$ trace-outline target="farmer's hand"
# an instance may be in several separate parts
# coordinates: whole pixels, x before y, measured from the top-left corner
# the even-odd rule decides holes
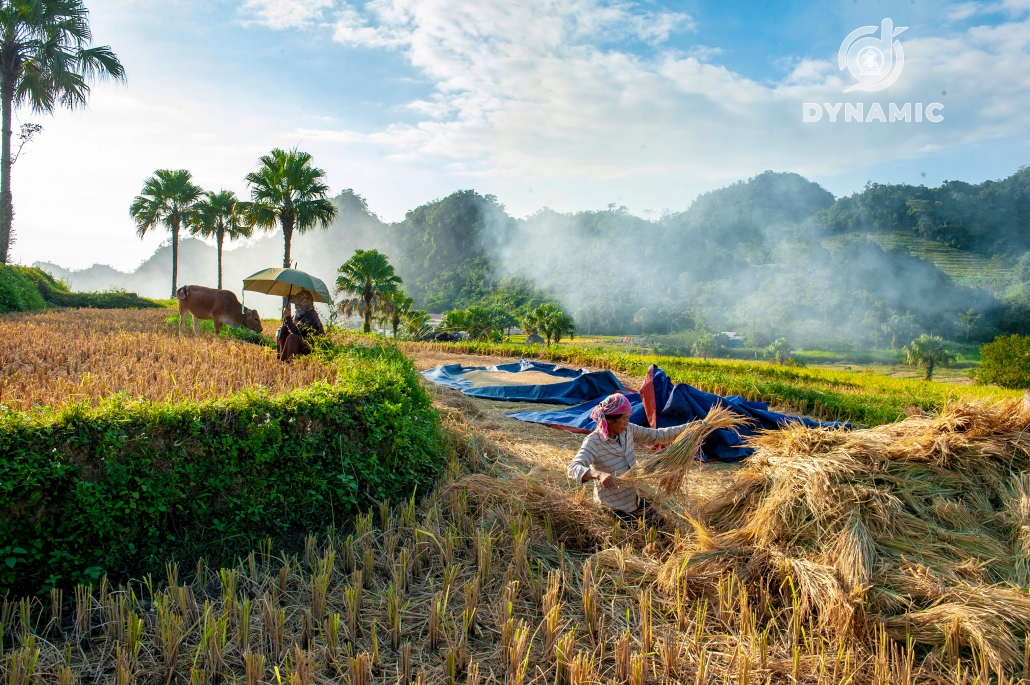
[[[591,467],[590,474],[591,479],[596,479],[601,487],[605,489],[610,489],[616,487],[617,485],[616,477],[611,473],[599,471]]]

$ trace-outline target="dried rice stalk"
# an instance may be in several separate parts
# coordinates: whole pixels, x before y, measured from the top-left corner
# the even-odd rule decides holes
[[[661,488],[668,496],[679,490],[689,467],[693,464],[698,451],[706,438],[716,430],[725,429],[735,430],[739,426],[749,423],[747,418],[733,412],[723,405],[719,404],[712,408],[704,419],[692,423],[664,450],[641,466],[640,472],[642,477],[657,478]]]

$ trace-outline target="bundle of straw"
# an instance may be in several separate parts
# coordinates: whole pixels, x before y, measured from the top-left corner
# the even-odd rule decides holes
[[[693,422],[667,447],[660,453],[643,464],[639,472],[643,478],[658,479],[660,488],[669,496],[679,490],[690,466],[694,461],[702,444],[715,430],[728,429],[736,431],[737,427],[750,423],[749,419],[733,412],[722,404],[716,404],[703,420]]]

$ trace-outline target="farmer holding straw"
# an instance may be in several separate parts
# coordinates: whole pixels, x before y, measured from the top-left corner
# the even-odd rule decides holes
[[[687,424],[657,429],[630,424],[631,405],[623,394],[611,394],[592,410],[591,415],[597,427],[586,437],[567,470],[568,477],[575,482],[584,483],[591,480],[595,481],[594,499],[623,521],[630,523],[642,519],[647,523],[662,526],[665,520],[631,485],[618,483],[617,477],[629,472],[636,464],[635,443],[647,446],[669,443],[686,429]]]

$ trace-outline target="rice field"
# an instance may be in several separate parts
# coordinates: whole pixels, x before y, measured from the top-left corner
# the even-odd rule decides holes
[[[177,337],[177,328],[168,322],[168,310],[103,310],[81,309],[2,317],[0,321],[0,406],[7,410],[28,410],[38,407],[57,407],[77,403],[95,404],[115,396],[156,401],[208,400],[223,397],[244,389],[261,389],[278,394],[317,381],[335,381],[335,370],[310,358],[299,357],[288,365],[280,363],[271,349],[211,335]]]
[[[695,503],[681,493],[658,501],[671,520],[668,531],[625,529],[552,470],[510,475],[503,447],[480,439],[471,424],[475,411],[448,410],[455,448],[445,481],[425,501],[376,504],[345,528],[312,533],[296,553],[274,553],[270,541],[230,568],[180,567],[170,560],[165,574],[114,587],[107,580],[42,597],[0,601],[5,654],[0,662],[4,683],[208,683],[530,685],[777,683],[808,684],[1023,683],[1030,668],[1030,599],[1025,592],[1028,480],[1005,475],[1007,465],[1030,468],[1022,438],[1012,432],[1030,422],[1030,407],[1012,401],[1003,405],[958,405],[941,417],[914,417],[892,427],[849,434],[800,429],[768,436],[751,466],[734,472],[713,498]]]

